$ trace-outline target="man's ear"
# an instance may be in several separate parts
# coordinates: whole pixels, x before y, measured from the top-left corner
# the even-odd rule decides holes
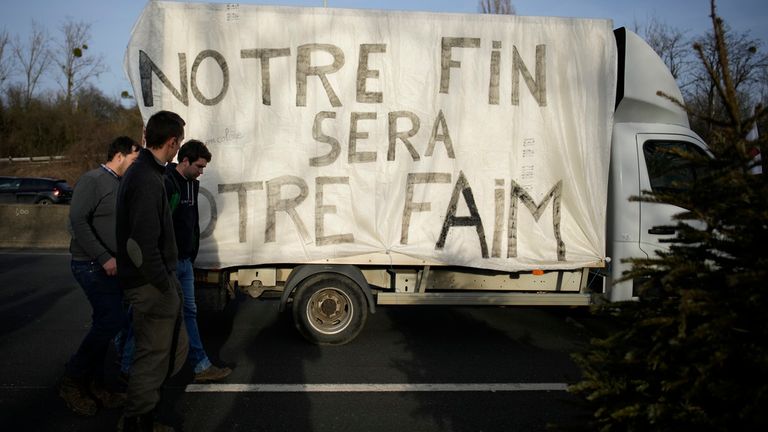
[[[163,146],[168,148],[173,147],[174,143],[174,139],[175,140],[177,139],[174,137],[172,137],[167,140],[166,141]]]

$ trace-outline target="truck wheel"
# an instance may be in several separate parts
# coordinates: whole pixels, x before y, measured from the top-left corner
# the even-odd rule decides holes
[[[300,333],[310,342],[320,345],[340,345],[348,343],[356,337],[362,329],[367,319],[368,312],[364,295],[361,287],[347,277],[338,274],[322,273],[309,277],[301,282],[297,287],[293,303],[293,312],[294,324]]]

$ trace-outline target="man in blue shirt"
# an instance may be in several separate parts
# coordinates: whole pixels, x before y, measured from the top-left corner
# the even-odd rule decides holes
[[[70,206],[69,229],[71,235],[70,250],[72,255],[71,268],[73,275],[84,291],[93,309],[91,328],[83,340],[79,348],[66,365],[66,371],[59,387],[59,393],[71,410],[80,415],[95,415],[99,404],[106,408],[118,407],[125,399],[125,394],[107,391],[103,384],[104,362],[109,346],[117,333],[123,328],[127,319],[122,290],[118,287],[116,257],[115,209],[117,192],[121,177],[138,156],[139,146],[132,138],[123,136],[116,139],[109,146],[106,163],[82,175],[76,184]]]

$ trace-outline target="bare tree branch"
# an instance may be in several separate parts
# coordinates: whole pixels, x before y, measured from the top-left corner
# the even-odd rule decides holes
[[[90,37],[90,24],[83,22],[76,22],[71,19],[67,19],[60,28],[63,38],[57,45],[58,49],[54,56],[54,60],[59,67],[61,74],[57,76],[57,80],[64,91],[66,102],[71,103],[73,95],[92,79],[107,71],[103,56],[87,56],[88,44]]]
[[[727,93],[724,69],[720,67],[722,57],[720,53],[723,49],[727,49],[727,72],[732,91],[731,100],[738,100],[742,110],[738,115],[739,123],[744,123],[743,119],[748,116],[749,107],[764,101],[768,88],[766,78],[768,67],[768,56],[761,49],[761,41],[750,38],[748,33],[732,31],[721,19],[718,31],[721,36],[717,37],[713,31],[697,39],[694,48],[700,61],[690,72],[691,79],[690,86],[686,88],[686,101],[700,112],[706,112],[708,120],[719,116],[723,122],[726,118],[734,118],[733,105],[729,106],[724,101]],[[715,124],[706,122],[701,126],[706,130],[697,130],[704,138]]]
[[[479,9],[481,13],[490,14],[496,14],[515,15],[516,13],[514,6],[511,4],[511,0],[479,0]]]
[[[12,52],[18,63],[24,81],[22,84],[23,98],[23,102],[26,106],[32,100],[39,80],[43,74],[49,68],[51,61],[51,56],[49,48],[50,40],[48,33],[33,21],[31,31],[26,44],[22,43],[18,35],[11,43]]]
[[[2,89],[6,81],[9,77],[12,71],[10,59],[8,55],[8,51],[6,51],[6,47],[10,47],[10,39],[9,35],[4,28],[0,33],[0,89]]]

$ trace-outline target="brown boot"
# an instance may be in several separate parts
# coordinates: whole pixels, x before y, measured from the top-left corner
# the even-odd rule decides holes
[[[85,386],[80,382],[68,376],[64,376],[61,381],[58,388],[58,392],[60,396],[65,402],[68,408],[79,415],[86,416],[91,416],[95,415],[98,409],[96,401],[91,398]]]
[[[220,368],[214,365],[211,365],[206,369],[194,375],[194,383],[206,383],[219,381],[225,378],[231,374],[232,370],[228,367]]]
[[[100,383],[93,379],[90,384],[90,390],[102,407],[107,409],[111,409],[123,407],[126,401],[126,393],[116,392],[112,392],[108,390]]]

